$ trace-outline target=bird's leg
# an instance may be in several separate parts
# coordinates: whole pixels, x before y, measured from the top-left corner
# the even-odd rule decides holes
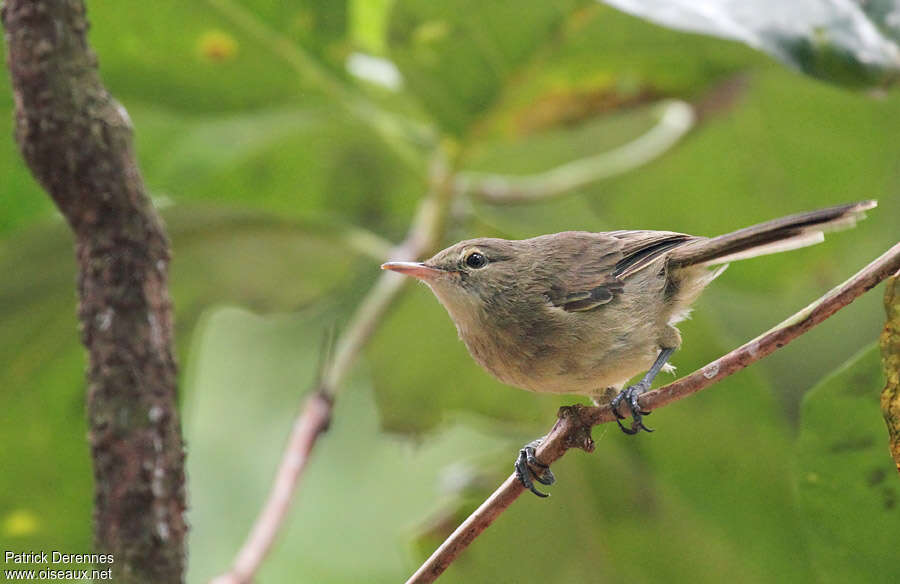
[[[642,421],[642,416],[651,414],[650,412],[641,410],[638,401],[639,396],[648,390],[654,379],[674,352],[674,348],[665,348],[660,351],[655,362],[642,378],[640,382],[627,388],[619,393],[610,403],[618,425],[624,433],[634,435],[642,429],[648,432],[653,432],[651,428],[645,426]],[[625,418],[618,412],[618,407],[622,401],[626,401],[632,414],[632,423],[630,428],[626,428],[620,421]]]
[[[547,497],[549,495],[536,489],[533,480],[545,485],[552,485],[555,481],[555,477],[546,464],[542,463],[536,459],[535,454],[536,448],[542,443],[543,439],[539,438],[527,444],[520,450],[514,466],[516,476],[523,486],[539,497]],[[531,468],[536,468],[540,469],[540,473],[536,473]]]

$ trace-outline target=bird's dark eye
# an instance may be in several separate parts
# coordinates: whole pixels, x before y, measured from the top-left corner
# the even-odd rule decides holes
[[[484,267],[487,263],[487,258],[482,254],[478,252],[472,252],[466,256],[465,261],[466,265],[472,268],[477,269]]]

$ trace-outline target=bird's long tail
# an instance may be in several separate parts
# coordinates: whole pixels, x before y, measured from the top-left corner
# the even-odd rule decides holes
[[[737,260],[804,247],[823,241],[825,231],[854,227],[856,221],[865,217],[865,211],[878,205],[874,199],[822,209],[793,215],[765,222],[710,239],[699,239],[680,246],[670,252],[668,264],[672,267],[681,267],[693,265],[718,265]]]

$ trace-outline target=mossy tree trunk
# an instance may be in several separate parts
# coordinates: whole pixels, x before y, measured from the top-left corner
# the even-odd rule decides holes
[[[95,56],[87,41],[88,24],[83,0],[5,0],[2,15],[15,102],[16,140],[30,169],[55,202],[74,233],[82,340],[88,350],[87,411],[95,481],[95,551],[114,554],[113,574],[117,582],[178,582],[183,580],[185,525],[184,455],[176,399],[176,365],[173,353],[172,305],[167,291],[169,248],[163,225],[149,200],[132,150],[132,129],[125,109],[112,98],[100,81]]]

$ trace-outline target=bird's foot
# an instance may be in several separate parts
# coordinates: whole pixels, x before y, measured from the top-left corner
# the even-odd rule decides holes
[[[541,443],[543,439],[538,439],[527,444],[520,450],[514,466],[516,476],[523,486],[539,497],[548,497],[549,495],[538,490],[534,485],[534,481],[544,485],[552,485],[555,481],[555,477],[551,471],[549,466],[537,460],[535,456],[536,449]],[[538,473],[533,469],[539,469]]]
[[[611,405],[613,412],[616,417],[616,421],[622,431],[627,434],[632,435],[636,434],[641,430],[648,432],[653,432],[654,430],[644,425],[642,417],[648,415],[652,412],[641,410],[638,401],[639,396],[648,390],[647,384],[639,383],[628,387],[622,391],[612,400]],[[631,428],[627,428],[622,424],[621,420],[626,418],[619,413],[618,408],[623,401],[627,403],[632,416]]]

